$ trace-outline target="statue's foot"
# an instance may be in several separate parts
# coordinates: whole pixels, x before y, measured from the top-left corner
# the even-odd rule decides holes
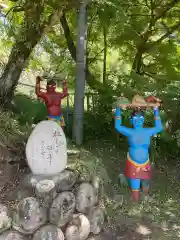
[[[140,201],[140,192],[141,191],[137,190],[132,191],[134,190],[131,191],[131,196],[132,202],[137,203]]]

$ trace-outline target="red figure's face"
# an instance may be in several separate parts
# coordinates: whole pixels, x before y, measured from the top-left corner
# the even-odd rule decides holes
[[[47,92],[51,92],[49,93],[55,92],[56,86],[57,85],[47,85]]]

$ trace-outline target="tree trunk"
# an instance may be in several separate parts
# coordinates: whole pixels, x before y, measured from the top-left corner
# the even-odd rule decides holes
[[[29,47],[31,48],[27,49],[26,50],[25,43],[15,43],[14,47],[12,49],[11,54],[9,58],[9,60],[6,66],[0,79],[0,104],[3,106],[7,105],[11,100],[13,96],[13,93],[18,82],[18,80],[24,68],[28,58],[33,49],[33,47],[36,45]]]
[[[7,64],[4,70],[0,79],[0,104],[4,106],[6,105],[6,103],[10,102],[12,98],[14,90],[18,82],[18,80],[27,61],[33,49],[40,39],[43,33],[45,26],[41,26],[40,22],[41,14],[43,13],[44,9],[44,4],[40,2],[39,4],[32,4],[31,8],[27,10],[25,10],[25,15],[24,20],[21,27],[21,30],[11,51],[11,53]]]
[[[103,81],[104,85],[106,83],[106,79],[107,65],[107,61],[106,63],[107,59],[107,29],[105,24],[103,27],[104,44],[104,52],[103,67]]]
[[[57,20],[57,16],[60,14],[61,10],[59,9],[56,10],[43,21],[41,20],[44,13],[44,0],[38,2],[35,0],[30,2],[31,6],[29,8],[24,10],[24,19],[21,28],[20,32],[17,37],[14,45],[11,51],[8,62],[4,70],[0,79],[0,104],[4,107],[10,102],[13,96],[14,90],[17,84],[22,71],[27,63],[29,57],[37,43],[38,43],[44,32],[48,30],[47,27],[50,27]]]
[[[75,90],[74,105],[73,126],[73,140],[74,140],[76,144],[81,145],[83,142],[83,129],[84,109],[84,96],[85,88],[86,68],[86,48],[85,50],[86,44],[87,20],[87,5],[86,1],[83,1],[80,6],[78,20],[78,29],[77,42],[76,63],[76,79]]]
[[[141,50],[137,50],[137,52],[133,62],[132,70],[138,74],[142,73],[141,72],[142,64],[143,64],[142,60],[142,56],[143,52]]]

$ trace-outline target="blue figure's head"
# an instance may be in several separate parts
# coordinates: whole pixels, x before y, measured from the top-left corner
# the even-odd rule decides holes
[[[135,129],[142,128],[144,123],[144,119],[143,112],[133,112],[132,116],[131,117],[131,123]]]

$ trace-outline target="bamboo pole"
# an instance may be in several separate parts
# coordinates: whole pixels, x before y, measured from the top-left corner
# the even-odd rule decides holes
[[[18,84],[25,86],[27,86],[35,89],[35,85],[32,85],[19,82]],[[46,90],[46,89],[41,87],[42,90]]]

